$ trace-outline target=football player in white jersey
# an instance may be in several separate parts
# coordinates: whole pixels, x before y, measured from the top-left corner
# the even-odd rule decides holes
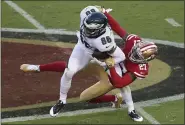
[[[88,64],[91,59],[93,59],[92,54],[93,54],[95,50],[108,53],[111,57],[115,59],[115,63],[118,63],[124,60],[125,60],[125,56],[121,49],[117,46],[114,40],[114,36],[112,31],[110,27],[108,25],[108,21],[106,16],[100,12],[99,13],[99,9],[94,6],[88,6],[81,11],[80,16],[81,21],[80,22],[80,30],[81,31],[77,32],[78,42],[75,46],[71,55],[69,59],[67,67],[64,72],[60,82],[60,96],[59,100],[50,110],[50,115],[52,116],[56,116],[60,111],[66,103],[67,94],[71,86],[71,82],[73,77],[78,71],[82,69]]]

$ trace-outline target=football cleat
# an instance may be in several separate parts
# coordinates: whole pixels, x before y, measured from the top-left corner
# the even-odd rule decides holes
[[[60,99],[50,110],[50,115],[53,117],[57,116],[61,110],[64,106],[65,105]]]
[[[25,72],[39,72],[40,71],[39,66],[39,65],[23,64],[20,66],[20,70],[24,71]]]
[[[128,115],[130,116],[132,120],[139,122],[143,121],[143,117],[137,114],[135,110],[132,110]]]
[[[117,101],[113,102],[112,107],[116,108],[120,108],[123,101],[123,97],[122,97],[121,93],[118,93],[115,95],[117,99]]]

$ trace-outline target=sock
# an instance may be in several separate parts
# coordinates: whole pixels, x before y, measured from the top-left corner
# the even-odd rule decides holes
[[[133,109],[134,111],[134,104],[133,103],[131,91],[129,86],[127,86],[123,88],[122,87],[121,92],[123,96],[123,98],[128,107],[128,112],[130,113]]]
[[[93,99],[88,102],[90,103],[97,103],[110,102],[114,102],[116,98],[115,95],[104,95]]]
[[[39,66],[41,72],[42,71],[53,71],[60,72],[64,72],[64,71],[66,67],[66,62],[62,61],[56,61],[58,62],[53,62],[48,64],[44,64]]]
[[[60,92],[60,96],[59,100],[60,100],[64,103],[62,104],[66,104],[66,102],[67,94],[65,93]]]

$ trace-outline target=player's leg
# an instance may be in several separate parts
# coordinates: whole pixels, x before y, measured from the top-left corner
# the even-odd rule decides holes
[[[67,67],[66,67],[62,77],[61,76],[60,87],[60,96],[59,100],[61,100],[65,103],[66,103],[67,93],[69,89],[71,86],[71,81],[74,75],[80,70],[86,66],[89,62],[91,58],[90,57],[87,53],[85,53],[83,49],[77,45],[76,45],[69,59]]]
[[[39,66],[40,72],[48,71],[57,72],[64,72],[65,69],[67,65],[68,64],[64,61],[57,61],[55,62],[54,62],[46,64],[42,64]]]
[[[25,72],[42,72],[46,71],[59,72],[64,72],[64,71],[66,67],[66,62],[64,61],[55,61],[57,62],[53,62],[46,64],[35,65],[33,64],[23,64],[20,66],[20,70],[24,71]]]
[[[107,74],[104,70],[104,68],[98,65],[95,67],[93,68],[97,71],[95,72],[99,78],[99,82],[96,83],[83,91],[80,95],[80,101],[88,101],[92,99],[100,96],[103,95],[108,92],[114,88],[110,82],[109,81],[108,75]]]
[[[113,102],[114,107],[119,108],[121,103],[122,103],[122,96],[121,94],[111,95],[106,95],[108,94],[104,95],[104,94],[110,91],[114,88],[110,82],[109,81],[108,75],[107,74],[101,66],[97,66],[95,67],[94,65],[94,69],[97,71],[95,72],[99,77],[100,81],[96,83],[90,87],[86,89],[81,93],[80,97],[80,101],[88,101],[90,103],[98,103],[109,102]]]
[[[60,94],[59,101],[51,108],[50,113],[51,116],[56,116],[66,103],[67,94],[71,86],[71,82],[74,75],[80,70],[86,66],[89,62],[91,58],[85,51],[84,53],[84,50],[77,44],[74,48],[72,53],[69,59],[67,67],[66,67],[64,72],[61,78],[60,83]]]
[[[117,99],[115,95],[110,95],[106,94],[101,96],[100,96],[96,98],[92,99],[89,101],[87,102],[92,103],[98,103],[111,102],[117,101]]]
[[[121,93],[117,93],[116,95],[106,94],[96,98],[92,99],[89,101],[87,102],[92,103],[100,103],[111,102],[113,104],[112,107],[119,108],[120,108],[123,101],[123,97],[122,97]]]
[[[121,103],[122,103],[123,99],[122,100],[122,95],[119,93],[115,95],[108,95],[110,94],[103,95],[106,93],[112,90],[113,89],[114,89],[112,85],[110,83],[106,82],[99,82],[101,81],[98,82],[90,87],[86,89],[81,93],[80,97],[80,101],[86,101],[90,103],[98,103],[111,102],[113,103],[113,107],[119,108]]]
[[[128,107],[128,113],[131,118],[135,121],[143,121],[143,117],[142,117],[138,114],[137,114],[135,110],[133,101],[130,87],[128,86],[127,86],[121,89],[122,96],[124,97],[124,100],[126,104]]]
[[[113,89],[113,88],[110,84],[103,82],[105,83],[98,81],[100,82],[98,82],[95,84],[84,90],[80,95],[80,101],[88,101],[95,98],[105,94],[106,93]]]

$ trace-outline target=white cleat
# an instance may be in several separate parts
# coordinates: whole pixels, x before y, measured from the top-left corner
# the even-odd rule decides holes
[[[39,66],[39,65],[23,64],[20,66],[20,70],[24,71],[25,72],[39,72],[40,71]]]
[[[54,113],[53,109],[54,111],[53,106],[50,110],[50,116],[55,117],[60,113]]]
[[[117,101],[113,102],[112,107],[116,108],[120,108],[123,101],[123,97],[122,97],[121,93],[118,93],[115,95],[117,99]]]

